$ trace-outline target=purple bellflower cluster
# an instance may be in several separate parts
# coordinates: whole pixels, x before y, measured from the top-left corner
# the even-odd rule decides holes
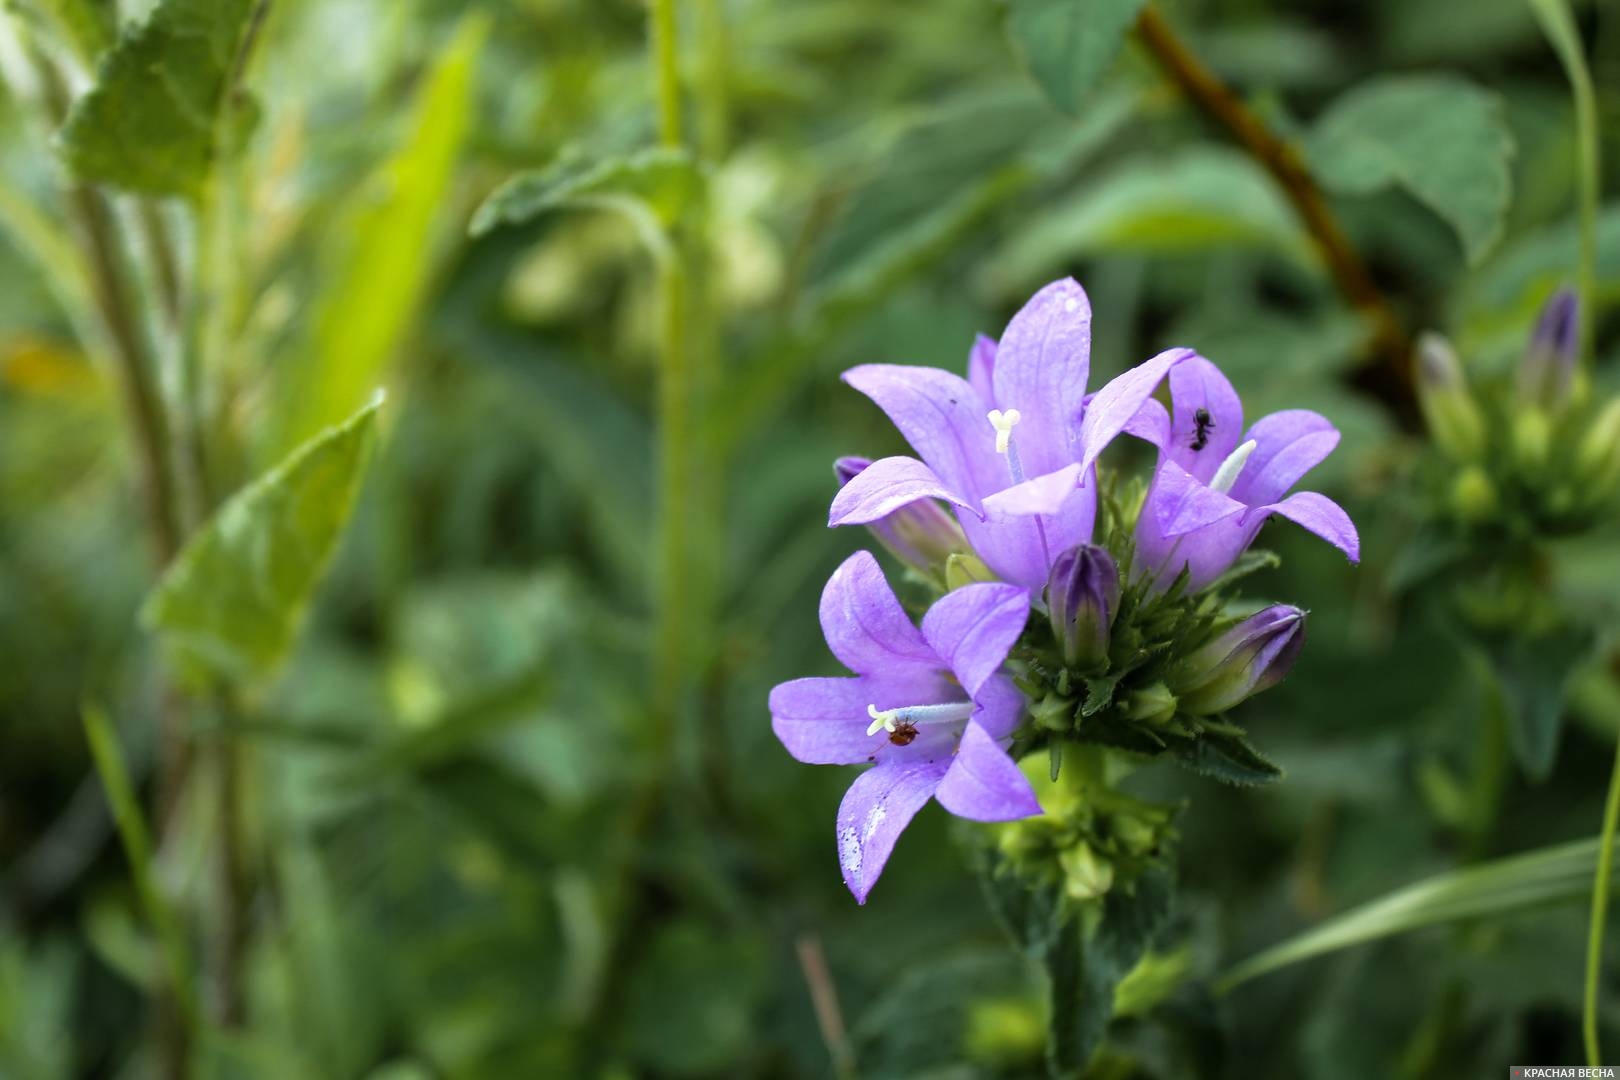
[[[799,679],[776,686],[768,700],[775,733],[792,756],[810,764],[868,765],[851,784],[837,815],[837,851],[845,883],[863,904],[906,825],[931,797],[957,817],[984,822],[1015,821],[1044,811],[1027,762],[1040,749],[1055,782],[1065,747],[1107,747],[1137,755],[1167,754],[1196,771],[1237,782],[1262,782],[1277,773],[1224,714],[1285,676],[1304,643],[1304,612],[1288,605],[1241,609],[1230,592],[1231,581],[1264,561],[1249,549],[1270,516],[1288,518],[1359,560],[1357,532],[1344,510],[1323,495],[1290,490],[1337,446],[1338,433],[1324,417],[1301,409],[1271,414],[1244,429],[1243,404],[1216,366],[1189,348],[1167,349],[1088,395],[1092,308],[1080,285],[1066,278],[1044,287],[1014,316],[998,342],[982,336],[971,347],[966,378],[935,368],[874,364],[852,368],[843,379],[883,409],[917,456],[839,459],[830,526],[862,525],[937,597],[916,625],[867,551],[852,555],[827,583],[819,613],[829,648],[853,676]],[[1157,462],[1146,486],[1097,467],[1103,451],[1123,433],[1156,447]],[[1070,894],[1094,895],[1100,865],[1096,838],[1062,856],[1070,877],[1083,865],[1086,884]],[[1169,408],[1153,396],[1168,390]]]

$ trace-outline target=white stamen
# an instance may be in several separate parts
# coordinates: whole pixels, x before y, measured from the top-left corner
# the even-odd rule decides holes
[[[1251,438],[1240,445],[1222,462],[1208,486],[1212,489],[1224,494],[1229,492],[1240,475],[1248,458],[1256,448],[1257,442]]]
[[[1021,419],[1021,413],[1016,409],[1009,409],[1004,412],[1000,410],[991,410],[987,415],[989,420],[996,432],[996,452],[1005,456],[1008,452],[1010,438],[1013,427],[1017,425]]]
[[[915,725],[963,722],[972,716],[976,705],[970,702],[909,706],[879,711],[874,704],[868,704],[868,714],[873,720],[867,730],[868,737],[882,730],[894,733],[901,722]]]

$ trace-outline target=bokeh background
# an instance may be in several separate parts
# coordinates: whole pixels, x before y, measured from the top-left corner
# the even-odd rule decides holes
[[[1620,709],[1620,671],[1599,659],[1577,671],[1552,774],[1533,784],[1500,751],[1501,693],[1487,662],[1394,573],[1420,526],[1422,437],[1408,398],[1365,376],[1368,337],[1270,177],[1204,120],[1132,41],[1073,114],[1043,98],[990,0],[711,0],[677,5],[685,135],[708,180],[676,243],[704,252],[691,291],[701,322],[673,477],[660,372],[660,269],[639,226],[611,207],[565,208],[470,234],[473,211],[514,172],[639,150],[658,140],[645,7],[631,0],[276,0],[246,78],[260,114],[227,179],[216,347],[203,355],[205,411],[222,493],[246,484],[293,443],[387,386],[376,449],[350,526],[290,658],[230,722],[243,767],[241,1016],[219,1032],[206,1074],[271,1077],[1040,1076],[1042,998],[992,921],[942,810],[923,811],[864,909],[841,886],[832,823],[849,771],[796,765],[772,738],[764,697],[778,680],[836,670],[815,621],[820,586],[865,534],[825,528],[834,457],[904,449],[878,411],[836,377],[859,361],[919,362],[960,370],[975,332],[996,333],[1035,287],[1072,273],[1092,296],[1094,384],[1170,345],[1191,345],[1227,370],[1253,416],[1285,406],[1317,408],[1345,437],[1311,484],[1345,503],[1364,537],[1360,568],[1282,523],[1264,535],[1284,559],[1250,590],[1310,608],[1310,642],[1288,682],[1245,707],[1243,722],[1288,775],[1279,785],[1239,791],[1156,765],[1138,777],[1144,791],[1185,800],[1171,978],[1187,992],[1115,1025],[1132,1076],[1480,1076],[1508,1061],[1577,1062],[1586,910],[1581,900],[1404,935],[1269,974],[1217,999],[1207,981],[1254,951],[1396,886],[1476,860],[1596,834]],[[136,612],[158,568],[135,489],[135,451],[98,335],[85,331],[56,144],[36,105],[19,18],[47,36],[59,4],[14,0],[0,127],[0,1077],[163,1076],[162,960],[86,744],[82,706],[105,707],[157,839],[154,873],[197,951],[205,1007],[219,995],[207,960],[222,929],[215,776],[203,760],[166,808],[158,790],[161,732],[177,713],[198,746],[218,737],[215,711],[188,698]],[[1574,128],[1564,71],[1521,0],[1388,0],[1352,5],[1210,0],[1165,9],[1187,42],[1278,131],[1296,133],[1364,78],[1445,72],[1491,93],[1516,146],[1502,234],[1472,261],[1445,220],[1397,188],[1332,203],[1405,325],[1446,332],[1475,371],[1514,364],[1542,300],[1573,276]],[[1620,8],[1575,6],[1593,60],[1607,160],[1620,160]],[[1620,547],[1607,527],[1560,548],[1571,602],[1603,615],[1620,596]],[[1599,297],[1620,299],[1620,207],[1600,215]],[[1598,384],[1615,385],[1613,306],[1598,311]],[[135,305],[161,344],[161,284],[137,273]],[[113,197],[136,268],[144,267],[139,199]],[[1608,1035],[1620,1039],[1620,993],[1609,993]],[[663,544],[673,518],[686,537],[674,559]],[[185,215],[150,199],[182,240]]]

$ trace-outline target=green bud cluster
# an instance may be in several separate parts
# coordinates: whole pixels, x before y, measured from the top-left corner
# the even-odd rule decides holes
[[[1131,574],[1134,499],[1121,504],[1104,492],[1099,535],[1112,555],[1081,567],[1079,579],[1057,567],[1046,597],[1047,618],[1033,618],[1012,657],[1016,681],[1031,703],[1030,721],[1020,735],[1019,755],[1047,747],[1060,757],[1064,747],[1075,744],[1107,746],[1146,755],[1166,754],[1195,771],[1234,783],[1260,783],[1276,778],[1278,770],[1245,741],[1243,730],[1225,718],[1228,710],[1281,679],[1298,648],[1276,648],[1277,638],[1245,636],[1248,612],[1231,609],[1229,585],[1245,573],[1276,564],[1274,555],[1249,551],[1224,580],[1196,593],[1187,592],[1184,577],[1162,591]],[[1279,632],[1303,635],[1303,613],[1297,613]],[[1106,565],[1118,581],[1095,580],[1098,565]],[[1086,856],[1075,854],[1077,876],[1083,873]]]
[[[995,846],[999,864],[1030,889],[1057,887],[1066,904],[1079,908],[1100,900],[1113,889],[1131,890],[1140,876],[1155,861],[1163,860],[1177,837],[1173,825],[1178,808],[1144,801],[1110,787],[1105,783],[1103,751],[1091,750],[1084,761],[1077,761],[1055,781],[1030,773],[1045,811],[1041,815],[996,826]]]
[[[1538,335],[1517,375],[1470,380],[1451,345],[1438,335],[1425,335],[1418,345],[1417,384],[1419,402],[1438,459],[1431,468],[1436,518],[1452,530],[1487,545],[1569,535],[1589,528],[1613,509],[1620,492],[1620,398],[1594,402],[1588,377],[1571,356],[1559,355],[1547,333]]]

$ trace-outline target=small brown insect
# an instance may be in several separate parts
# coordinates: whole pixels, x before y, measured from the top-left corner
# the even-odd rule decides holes
[[[918,732],[916,725],[908,721],[902,721],[896,725],[888,737],[891,744],[898,746],[906,746],[910,744],[916,739]]]
[[[1214,429],[1215,424],[1207,409],[1199,406],[1194,412],[1195,432],[1190,448],[1195,452],[1200,451],[1208,445],[1209,432]]]

